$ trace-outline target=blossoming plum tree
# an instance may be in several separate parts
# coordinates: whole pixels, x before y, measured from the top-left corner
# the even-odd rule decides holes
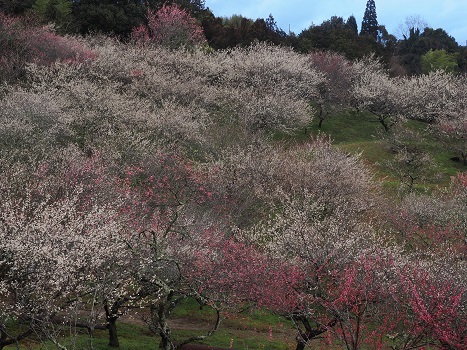
[[[94,53],[86,47],[85,43],[77,38],[60,36],[55,33],[52,28],[45,26],[35,26],[26,20],[12,17],[0,13],[0,45],[3,49],[0,53],[0,72],[2,72],[2,79],[14,79],[24,75],[24,68],[26,63],[36,63],[42,65],[50,65],[57,61],[72,63],[79,63],[87,61],[95,57]]]
[[[84,162],[83,167],[65,168],[56,163],[40,165],[31,178],[15,169],[10,172],[10,181],[2,182],[1,227],[2,243],[1,247],[2,255],[2,316],[4,320],[14,318],[24,321],[28,325],[27,332],[33,332],[41,338],[52,341],[60,347],[58,334],[55,330],[55,324],[82,324],[92,330],[98,321],[97,305],[102,303],[101,294],[110,299],[112,293],[119,296],[119,286],[125,285],[130,277],[124,273],[128,259],[123,238],[126,234],[125,226],[119,221],[113,202],[103,200],[106,196],[96,184],[98,173],[92,173],[86,167],[92,164]],[[6,323],[2,325],[2,343],[20,340],[5,330]]]
[[[318,114],[319,122],[318,126],[321,128],[323,121],[330,116],[334,108],[339,108],[346,107],[350,104],[351,92],[351,63],[343,56],[339,54],[327,52],[315,52],[310,54],[309,57],[313,67],[319,72],[324,73],[325,80],[318,85],[319,97],[317,100],[319,109]]]
[[[351,90],[353,98],[353,106],[360,110],[365,110],[376,116],[386,132],[390,130],[392,126],[400,122],[404,117],[404,106],[401,102],[400,95],[400,81],[395,78],[390,78],[388,73],[380,62],[371,56],[353,63],[352,70],[352,86]]]
[[[143,305],[147,305],[151,311],[147,321],[151,330],[161,336],[161,347],[166,350],[177,349],[189,342],[202,339],[216,330],[220,322],[220,305],[208,295],[214,286],[207,284],[194,284],[195,276],[205,275],[208,264],[198,264],[199,270],[192,268],[194,263],[200,255],[200,251],[207,251],[209,256],[216,255],[214,243],[205,238],[214,224],[211,220],[215,220],[208,212],[215,213],[216,209],[210,206],[214,196],[205,186],[201,173],[193,168],[193,164],[174,154],[159,154],[144,163],[128,167],[119,185],[121,193],[126,200],[120,211],[120,216],[131,227],[132,233],[128,240],[130,251],[136,264],[135,272],[138,285],[137,295]],[[193,297],[201,306],[208,305],[217,311],[217,318],[212,329],[206,335],[191,337],[175,345],[167,319],[179,302],[188,297]],[[216,232],[220,241],[224,240],[222,233]]]
[[[205,43],[206,40],[201,26],[197,24],[195,19],[191,17],[187,11],[180,8],[174,3],[170,5],[165,4],[156,12],[148,8],[147,17],[148,22],[147,26],[143,25],[134,29],[132,33],[133,39],[140,44],[148,44],[150,43],[163,46],[167,48],[174,49],[182,47],[191,47]]]

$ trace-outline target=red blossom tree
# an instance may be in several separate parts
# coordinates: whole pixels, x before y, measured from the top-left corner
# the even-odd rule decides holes
[[[435,277],[420,267],[401,270],[399,275],[401,290],[394,294],[398,305],[405,309],[405,318],[403,322],[403,329],[399,329],[399,333],[393,337],[403,345],[399,349],[407,349],[429,345],[443,350],[466,349],[467,339],[467,315],[465,308],[466,290],[453,281],[444,278]]]
[[[388,329],[384,321],[391,309],[388,305],[389,299],[389,277],[391,269],[391,259],[380,255],[369,255],[361,257],[342,266],[336,266],[327,278],[324,297],[317,300],[325,309],[329,316],[335,318],[335,326],[329,329],[339,341],[343,343],[348,350],[358,350],[365,344],[375,348],[382,347],[384,336]]]

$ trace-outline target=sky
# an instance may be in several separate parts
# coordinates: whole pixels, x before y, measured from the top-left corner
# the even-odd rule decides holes
[[[318,25],[334,16],[340,16],[346,20],[349,16],[354,15],[360,28],[366,6],[367,0],[205,0],[205,5],[211,9],[215,16],[222,17],[229,17],[234,14],[241,15],[254,20],[258,18],[266,18],[272,14],[278,26],[288,33],[289,29],[296,34],[308,28],[313,24]],[[400,37],[399,27],[409,17],[417,17],[425,21],[433,29],[442,28],[461,45],[466,45],[467,37],[467,0],[375,0],[378,23],[385,26],[389,33]]]

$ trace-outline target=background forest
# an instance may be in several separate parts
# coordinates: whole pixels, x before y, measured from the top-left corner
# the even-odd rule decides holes
[[[0,0],[0,132],[0,348],[41,349],[179,349],[192,342],[238,349],[467,349],[467,83],[463,64],[464,50],[441,29],[411,27],[405,39],[396,40],[373,22],[369,0],[361,33],[356,33],[354,20],[335,18],[295,35],[276,28],[273,18],[253,21],[237,16],[227,19],[217,18],[199,2],[164,3],[128,1]],[[232,331],[222,333],[224,324]]]
[[[278,27],[272,15],[265,19],[251,19],[238,15],[233,15],[229,18],[216,17],[205,5],[203,0],[178,0],[174,1],[156,0],[127,0],[123,1],[109,0],[0,0],[0,10],[9,15],[25,15],[42,24],[54,23],[55,29],[61,34],[77,34],[86,35],[94,33],[111,34],[123,40],[128,39],[134,27],[147,22],[147,7],[157,11],[166,3],[175,3],[188,12],[201,26],[209,46],[215,50],[238,46],[248,46],[255,41],[263,41],[293,47],[297,52],[307,53],[317,50],[328,50],[339,53],[350,59],[360,59],[372,53],[376,54],[395,75],[427,73],[434,65],[434,69],[447,67],[454,72],[465,72],[467,68],[467,51],[465,46],[461,46],[441,28],[430,28],[423,19],[417,16],[402,19],[398,34],[388,32],[383,24],[378,23],[374,1],[369,1],[367,5],[373,5],[366,10],[362,9],[363,22],[353,16],[346,19],[341,17],[333,17],[320,24],[315,24],[299,33],[288,32]],[[357,22],[362,24],[359,33]]]

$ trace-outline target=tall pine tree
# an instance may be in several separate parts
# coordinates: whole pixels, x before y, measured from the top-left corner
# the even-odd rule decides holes
[[[360,35],[371,35],[376,41],[378,34],[378,24],[376,11],[375,0],[368,0],[366,5],[366,9],[364,15]]]

